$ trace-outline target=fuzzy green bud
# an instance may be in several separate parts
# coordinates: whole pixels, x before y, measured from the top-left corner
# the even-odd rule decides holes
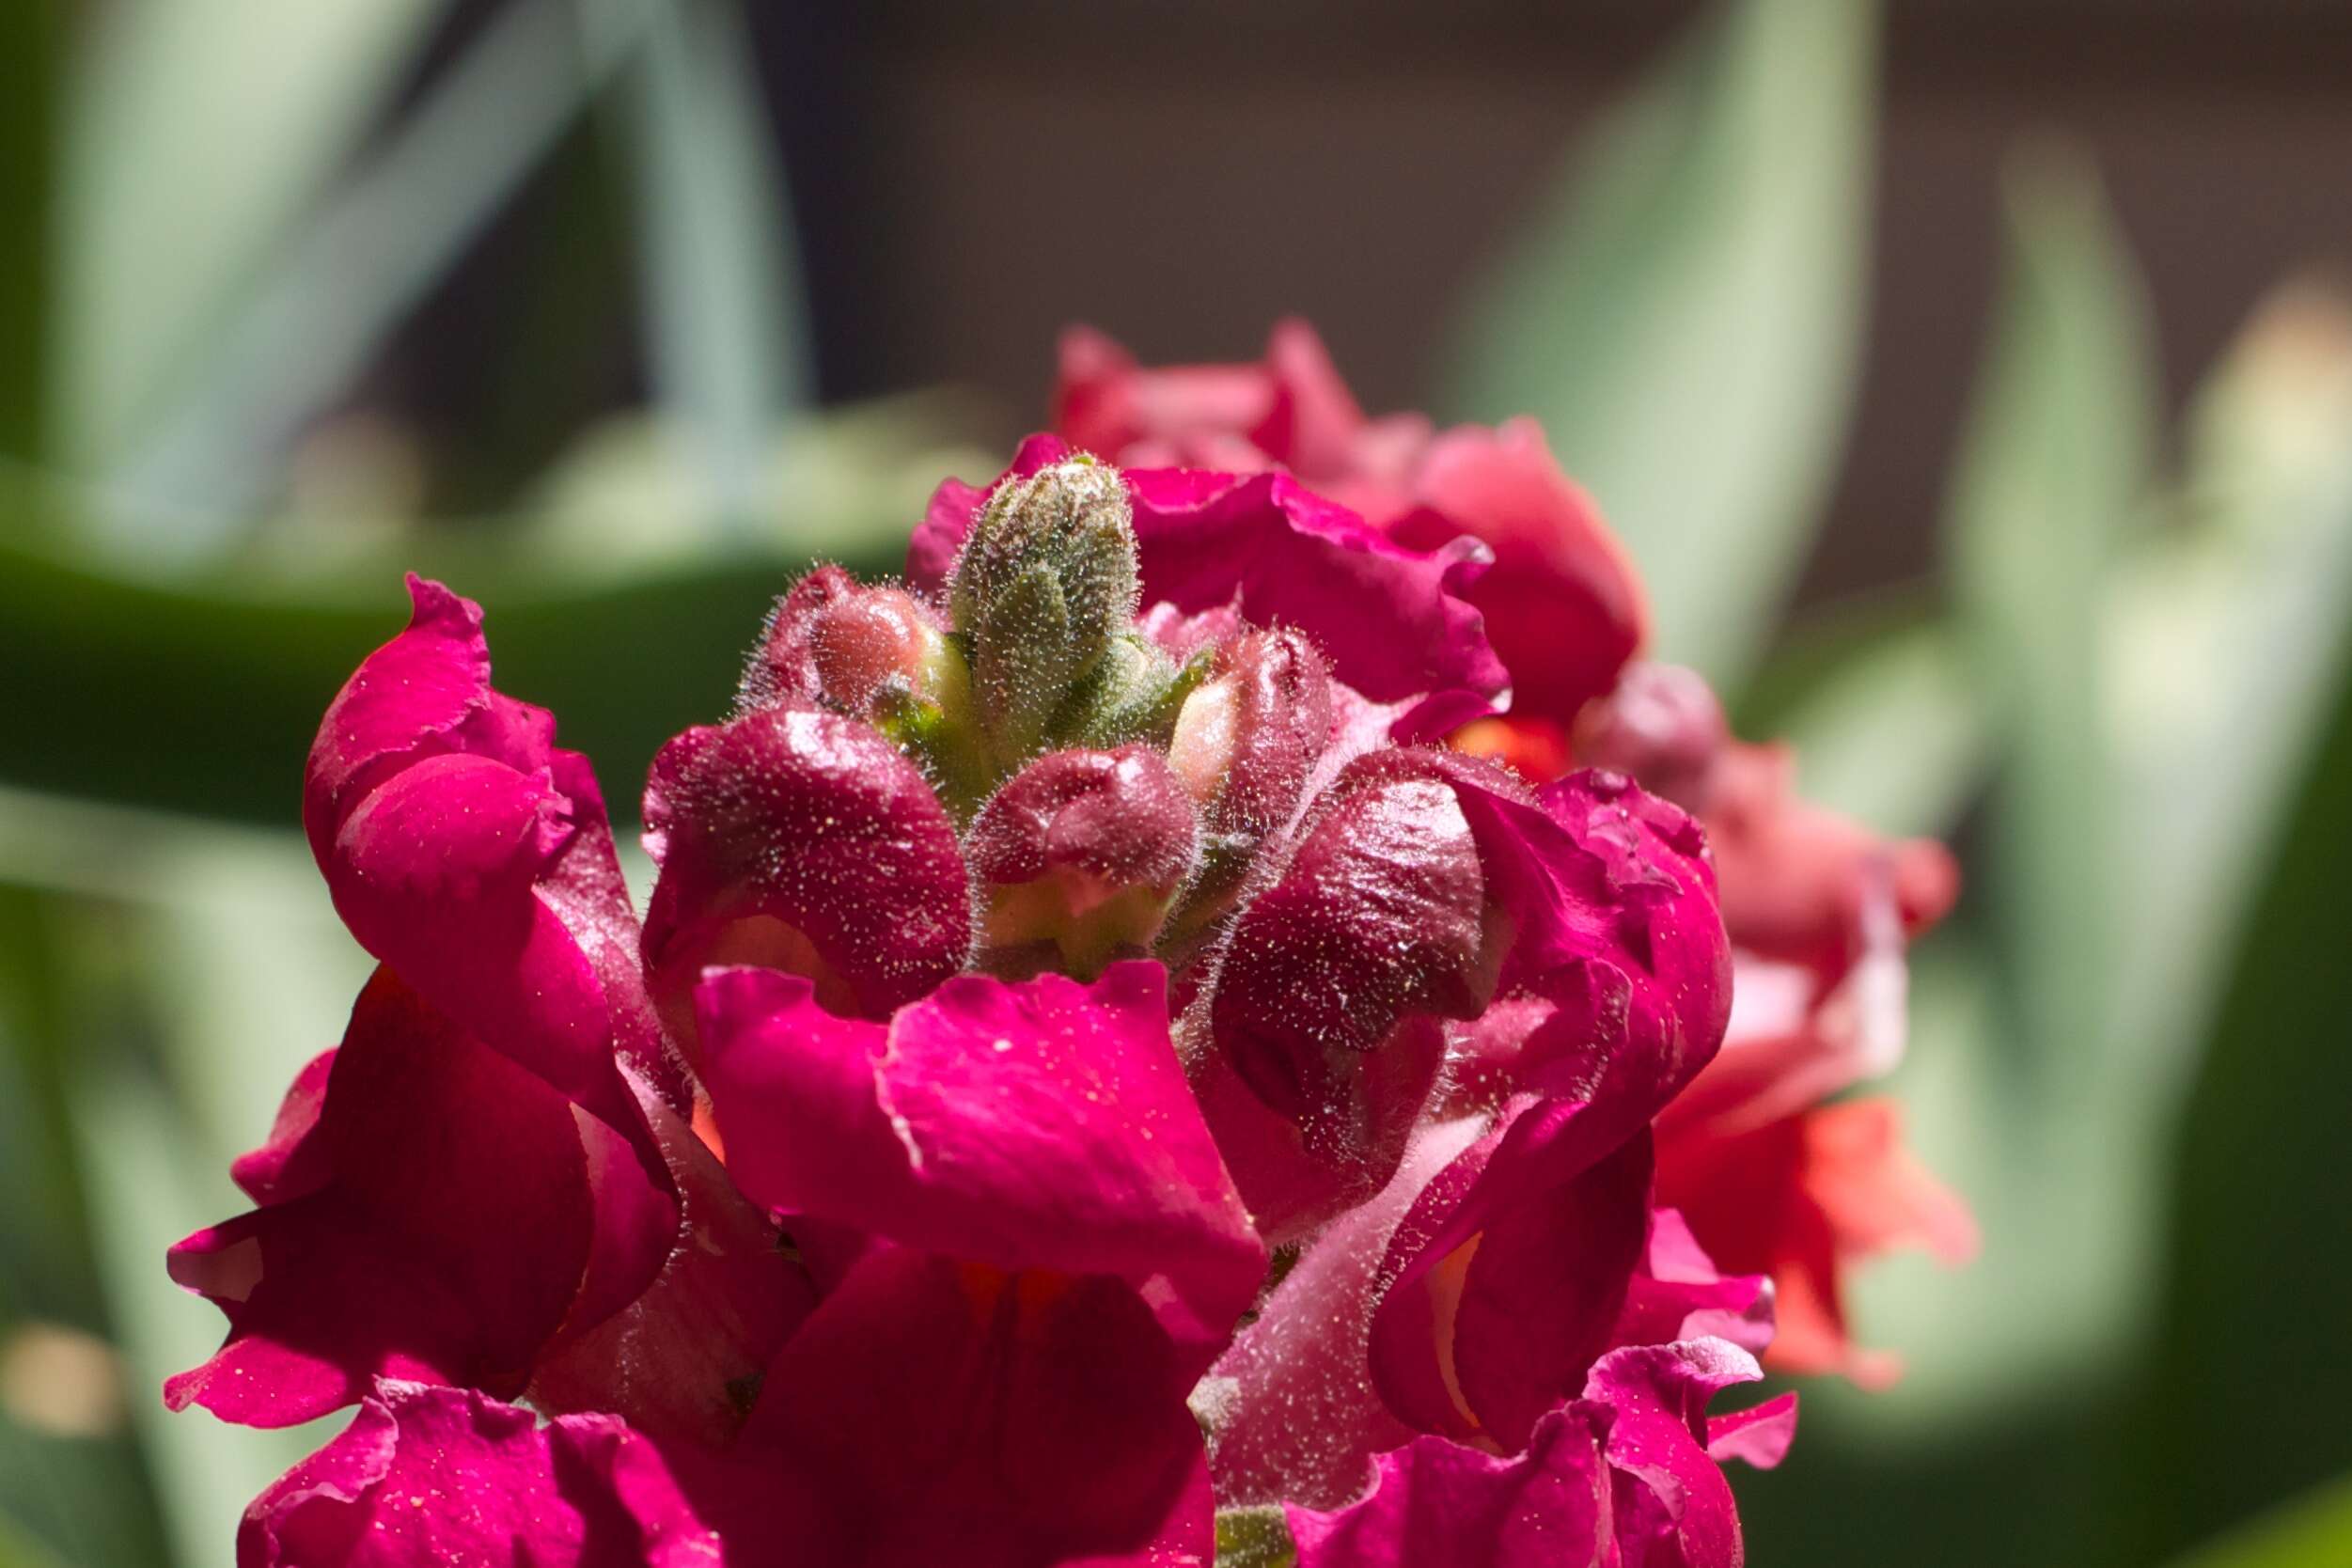
[[[1000,486],[984,506],[955,565],[949,589],[953,629],[968,647],[976,713],[999,767],[1011,768],[1043,748],[1064,707],[1133,621],[1140,591],[1137,550],[1127,490],[1117,469],[1079,455]]]

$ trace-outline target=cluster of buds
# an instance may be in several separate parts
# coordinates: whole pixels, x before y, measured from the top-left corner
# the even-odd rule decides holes
[[[817,569],[777,601],[726,720],[682,732],[656,757],[644,796],[645,843],[660,870],[640,926],[586,760],[554,746],[551,718],[495,691],[478,608],[420,582],[411,627],[363,663],[327,714],[310,760],[305,823],[340,915],[380,964],[341,1044],[301,1074],[267,1142],[235,1168],[257,1207],[175,1247],[172,1272],[227,1313],[228,1341],[166,1396],[261,1426],[361,1406],[353,1424],[252,1504],[241,1563],[339,1568],[455,1560],[869,1568],[947,1560],[1007,1568],[1295,1560],[1299,1568],[1556,1562],[1734,1568],[1741,1540],[1722,1462],[1777,1463],[1794,1428],[1794,1396],[1712,1415],[1773,1336],[1772,1285],[1723,1263],[1675,1146],[1675,1111],[1717,1081],[1742,933],[1727,934],[1703,820],[1733,823],[1741,752],[1639,702],[1639,600],[1596,521],[1562,531],[1509,510],[1574,494],[1520,431],[1449,433],[1364,422],[1335,383],[1290,374],[1250,428],[1303,455],[1260,461],[1206,424],[1098,446],[1221,450],[1231,468],[1119,466],[1039,435],[993,486],[941,485],[895,585]],[[1512,663],[1511,604],[1572,584],[1565,654],[1536,682]],[[1098,415],[1182,410],[1184,399],[1127,396],[1091,338]],[[1495,718],[1513,684],[1566,706],[1558,718]],[[1320,464],[1360,512],[1299,481]],[[1842,996],[1879,969],[1858,958],[1834,974]],[[1602,766],[1564,772],[1571,734]]]

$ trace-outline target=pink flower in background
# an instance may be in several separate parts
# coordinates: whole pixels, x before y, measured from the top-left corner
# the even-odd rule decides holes
[[[494,690],[478,609],[420,582],[412,626],[364,663],[329,711],[311,760],[305,820],[339,913],[380,964],[341,1045],[300,1074],[268,1143],[235,1169],[258,1207],[176,1247],[173,1274],[222,1306],[228,1341],[168,1397],[265,1426],[357,1405],[351,1426],[254,1501],[238,1542],[242,1564],[1204,1564],[1225,1532],[1293,1544],[1300,1565],[1739,1563],[1739,1522],[1721,1463],[1777,1464],[1794,1429],[1794,1396],[1716,1411],[1773,1341],[1773,1278],[1796,1311],[1795,1365],[1847,1366],[1835,1271],[1853,1253],[1917,1232],[1949,1244],[1966,1219],[1902,1157],[1882,1112],[1820,1101],[1884,1066],[1901,1012],[1901,938],[1950,902],[1949,866],[1806,810],[1685,691],[1651,692],[1639,588],[1623,554],[1525,422],[1495,431],[1364,418],[1305,327],[1284,327],[1262,366],[1148,372],[1091,335],[1066,341],[1059,438],[1033,436],[993,486],[941,485],[896,586],[814,570],[777,600],[729,713],[663,748],[643,798],[656,881],[640,928],[586,762],[554,747],[552,720]]]

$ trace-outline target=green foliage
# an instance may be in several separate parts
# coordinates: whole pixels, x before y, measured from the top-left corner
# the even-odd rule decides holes
[[[251,297],[255,278],[286,244],[330,174],[353,145],[440,8],[442,0],[347,0],[336,5],[286,7],[275,0],[211,0],[200,6],[135,0],[95,16],[68,98],[68,144],[61,180],[57,407],[63,455],[78,464],[111,465],[134,441],[193,364],[206,356],[225,312]],[[54,8],[35,2],[10,11],[41,14]]]
[[[1876,27],[1869,0],[1748,0],[1722,8],[1683,52],[1605,125],[1496,274],[1473,297],[1444,401],[1448,413],[1491,420],[1529,413],[1540,420],[1564,467],[1591,490],[1640,564],[1657,619],[1657,650],[1735,690],[1760,651],[1804,557],[1834,472],[1850,408],[1863,314]]]
[[[2237,1529],[2178,1560],[2172,1568],[2328,1568],[2352,1560],[2352,1478],[2344,1478],[2297,1497],[2242,1529]]]

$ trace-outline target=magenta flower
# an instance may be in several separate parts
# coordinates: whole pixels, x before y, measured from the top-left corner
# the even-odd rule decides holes
[[[1724,1266],[1772,1278],[1780,1328],[1764,1359],[1776,1369],[1886,1381],[1896,1363],[1851,1343],[1842,1300],[1843,1276],[1859,1260],[1896,1245],[1922,1245],[1955,1262],[1972,1252],[1976,1235],[1966,1207],[1903,1150],[1898,1108],[1886,1100],[1827,1103],[1900,1059],[1905,1026],[1904,944],[1939,920],[1957,894],[1956,867],[1940,844],[1889,841],[1797,796],[1786,750],[1734,741],[1716,696],[1695,672],[1637,659],[1648,621],[1639,579],[1586,496],[1560,472],[1531,421],[1438,431],[1418,414],[1366,418],[1309,325],[1279,322],[1258,364],[1144,368],[1110,339],[1082,328],[1064,334],[1053,415],[1065,437],[1124,463],[1184,463],[1290,475],[1355,508],[1399,544],[1427,545],[1472,535],[1494,552],[1494,567],[1466,588],[1513,682],[1509,715],[1466,724],[1450,741],[1542,782],[1581,764],[1615,770],[1696,815],[1709,836],[1741,996],[1721,1055],[1657,1122],[1657,1191]],[[1469,1032],[1475,1060],[1510,1036],[1487,1022]]]
[[[174,1275],[223,1307],[228,1342],[167,1392],[233,1420],[279,1425],[356,1403],[352,1426],[253,1502],[238,1543],[241,1564],[752,1564],[1206,1565],[1247,1539],[1316,1568],[1413,1562],[1736,1564],[1739,1525],[1718,1460],[1778,1461],[1794,1407],[1707,1414],[1771,1335],[1764,1282],[1717,1270],[1675,1212],[1654,1207],[1654,1121],[1715,1056],[1731,1009],[1731,954],[1695,819],[1607,772],[1534,787],[1496,764],[1426,744],[1492,711],[1507,682],[1474,598],[1491,553],[1472,539],[1417,545],[1277,472],[1120,470],[1036,437],[995,487],[941,486],[899,588],[819,569],[778,600],[727,720],[677,736],[652,765],[644,836],[660,871],[641,930],[627,903],[596,787],[543,713],[495,694],[475,606],[420,582],[412,626],[363,664],[329,712],[312,757],[305,819],[339,913],[380,963],[341,1047],[304,1070],[268,1142],[235,1170],[259,1207],[175,1248]]]

